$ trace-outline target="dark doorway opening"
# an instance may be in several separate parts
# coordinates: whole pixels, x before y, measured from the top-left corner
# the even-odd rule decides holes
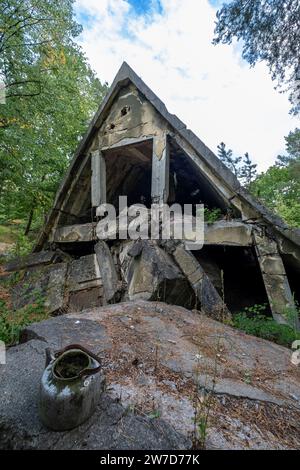
[[[252,247],[207,246],[204,246],[202,250],[192,252],[196,257],[207,274],[232,313],[236,313],[241,311],[256,304],[260,305],[267,304],[266,313],[271,315],[267,296],[262,276],[255,252]]]
[[[188,204],[196,205],[197,204],[203,204],[208,209],[220,209],[221,214],[226,215],[229,209],[234,217],[240,217],[241,215],[234,207],[227,203],[213,185],[186,153],[177,145],[174,139],[170,139],[170,163],[169,186],[169,197],[168,201],[169,205],[177,203],[181,205]],[[195,206],[194,208],[194,216],[195,214]]]
[[[291,260],[290,260],[288,256],[287,256],[282,255],[284,256],[282,256],[286,272],[292,293],[297,304],[300,305],[300,271],[298,266]]]
[[[105,151],[106,169],[107,202],[115,206],[118,214],[119,202],[119,196],[127,196],[128,207],[134,204],[142,204],[151,209],[151,192],[152,170],[152,140],[148,140],[137,144],[125,146],[117,149]]]

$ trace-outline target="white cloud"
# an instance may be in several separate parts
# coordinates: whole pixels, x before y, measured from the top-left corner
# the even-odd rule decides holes
[[[241,60],[240,53],[235,46],[215,46],[211,45],[216,11],[207,0],[161,0],[163,15],[158,14],[155,9],[143,16],[136,16],[127,0],[77,0],[76,9],[80,22],[89,14],[89,21],[83,22],[84,30],[80,38],[80,42],[92,66],[102,81],[112,81],[122,62],[126,60],[143,79],[165,103],[169,111],[176,114],[215,152],[218,144],[223,141],[238,154],[249,152],[252,158],[259,166],[259,170],[264,170],[274,162],[277,154],[284,151],[284,137],[299,124],[299,120],[288,115],[290,105],[286,95],[279,94],[274,88],[266,67],[262,63],[252,69]]]

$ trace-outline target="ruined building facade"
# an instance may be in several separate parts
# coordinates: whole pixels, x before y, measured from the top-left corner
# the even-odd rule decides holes
[[[299,283],[300,261],[300,232],[291,229],[250,196],[231,172],[178,118],[167,111],[166,107],[128,65],[124,63],[80,144],[58,192],[52,209],[40,235],[34,253],[20,263],[31,286],[23,283],[15,288],[14,302],[19,305],[39,290],[45,297],[50,311],[58,313],[140,298],[150,300],[160,300],[190,308],[202,309],[217,318],[256,304],[267,303],[270,312],[277,322],[286,323],[300,295]],[[189,252],[181,241],[145,240],[98,240],[96,229],[97,220],[96,209],[101,203],[107,202],[117,206],[119,195],[127,195],[129,205],[143,202],[149,209],[152,202],[187,204],[204,204],[209,209],[220,208],[222,215],[221,221],[205,225],[205,243],[201,250]],[[13,263],[9,269],[18,269]]]

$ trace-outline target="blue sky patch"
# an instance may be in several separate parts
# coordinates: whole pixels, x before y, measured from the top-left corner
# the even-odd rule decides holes
[[[211,5],[216,8],[220,8],[223,4],[228,3],[229,3],[230,0],[208,0]]]
[[[128,0],[128,2],[132,7],[137,15],[142,15],[155,11],[160,14],[162,14],[163,10],[161,3],[159,0],[132,0]]]

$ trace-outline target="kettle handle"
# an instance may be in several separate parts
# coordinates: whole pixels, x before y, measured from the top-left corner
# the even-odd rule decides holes
[[[45,364],[45,368],[49,365],[51,361],[55,359],[55,357],[51,352],[50,348],[46,348],[45,350],[46,358]]]

